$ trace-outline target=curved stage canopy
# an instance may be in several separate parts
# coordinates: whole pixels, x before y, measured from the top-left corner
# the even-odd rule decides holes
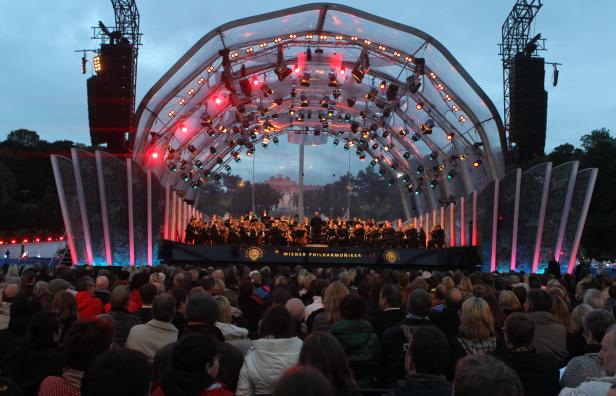
[[[417,29],[338,4],[314,3],[229,22],[207,33],[172,66],[144,97],[137,111],[137,131],[133,147],[133,159],[158,176],[162,184],[186,193],[189,199],[209,177],[215,177],[230,161],[237,160],[286,135],[290,142],[329,140],[371,160],[405,185],[418,213],[434,210],[446,202],[482,189],[490,182],[504,177],[503,151],[506,146],[502,122],[494,104],[446,48],[431,36]]]

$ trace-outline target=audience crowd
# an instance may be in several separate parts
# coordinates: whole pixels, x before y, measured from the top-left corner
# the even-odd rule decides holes
[[[162,265],[154,268],[58,267],[54,269],[5,266],[0,273],[0,395],[164,396],[289,395],[299,396],[416,395],[613,395],[616,389],[616,284],[610,276],[590,276],[578,270],[576,276],[415,271],[333,267],[323,268],[284,267],[252,269],[245,266],[208,267]]]

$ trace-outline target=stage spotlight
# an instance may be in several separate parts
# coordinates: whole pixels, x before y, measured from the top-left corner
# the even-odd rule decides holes
[[[189,129],[186,125],[182,125],[180,129],[182,133],[188,133]]]
[[[447,179],[450,180],[451,180],[456,177],[456,172],[453,170],[451,170],[447,175]]]
[[[334,89],[332,94],[334,98],[334,99],[338,100],[341,95],[341,90],[339,89]]]
[[[450,132],[451,133],[447,133],[447,139],[448,141],[452,141],[453,140],[455,136],[454,133]]]
[[[354,121],[352,122],[351,123],[351,131],[352,133],[356,133],[357,132],[359,127],[359,123],[355,121]]]
[[[422,166],[418,166],[416,169],[416,173],[417,175],[421,175],[424,171],[424,168]]]
[[[187,173],[182,173],[180,176],[181,179],[185,182],[189,181],[190,179],[190,178]]]
[[[277,76],[279,81],[284,81],[293,71],[292,69],[283,64],[279,64],[275,69],[274,72]]]
[[[431,179],[430,184],[430,188],[434,188],[438,185],[438,181],[435,179]]]
[[[228,165],[225,165],[224,169],[226,170],[224,171],[230,172],[232,168],[231,167],[231,166],[227,164]]]
[[[251,85],[255,87],[259,86],[260,85],[260,81],[257,76],[253,76],[251,79]]]
[[[304,114],[303,112],[299,112],[297,115],[296,120],[300,122],[304,121]]]
[[[290,97],[293,98],[295,98],[297,94],[295,88],[292,88],[290,93]]]
[[[373,150],[377,150],[379,146],[378,143],[373,143],[371,147],[372,147]]]
[[[393,186],[395,184],[395,180],[393,179],[389,179],[387,183],[389,187]]]
[[[264,97],[266,98],[273,94],[273,90],[266,84],[265,83],[261,86],[261,90],[262,92]]]
[[[349,107],[351,108],[355,105],[356,101],[355,99],[351,98],[347,98],[346,102]]]
[[[420,110],[424,107],[424,103],[422,102],[417,102],[416,107],[415,105],[416,109],[416,110]]]
[[[416,132],[412,137],[411,140],[414,142],[418,142],[421,138]]]
[[[334,110],[333,108],[329,108],[327,112],[327,116],[330,118],[334,116]]]
[[[404,184],[407,184],[410,180],[409,176],[405,175],[403,175],[403,177],[401,179]]]
[[[212,146],[209,150],[211,154],[216,154],[217,152],[216,148]]]
[[[390,150],[390,146],[388,145],[384,145],[383,148],[384,151],[388,152]]]
[[[366,99],[372,101],[374,101],[376,98],[378,94],[378,93],[377,89],[373,87],[374,88],[371,88],[369,92],[366,96]]]
[[[383,138],[387,138],[389,135],[389,134],[388,130],[383,130],[382,135]]]
[[[382,80],[379,86],[379,87],[381,90],[385,90],[385,89],[387,85],[385,80]]]
[[[404,137],[405,136],[408,134],[408,130],[405,128],[404,128],[399,131],[399,135]]]
[[[220,165],[224,162],[223,158],[221,157],[217,157],[216,159],[216,163]]]
[[[350,122],[352,118],[350,114],[345,114],[345,117],[344,118],[345,122]]]
[[[386,93],[386,97],[388,101],[392,101],[396,99],[398,93],[399,87],[398,85],[394,84],[390,84],[387,89]]]
[[[473,163],[473,167],[475,168],[479,168],[481,166],[482,162],[482,160],[478,159],[476,159]]]
[[[385,173],[383,169],[379,169],[379,172],[378,173],[380,177],[384,177]]]
[[[296,115],[295,114],[295,110],[294,105],[291,105],[289,108],[289,114],[292,116]]]
[[[349,149],[349,145],[350,144],[346,143],[345,144],[343,147],[345,151],[348,151]]]
[[[339,139],[337,138],[333,140],[333,144],[334,146],[338,146],[339,144]]]
[[[324,131],[328,131],[329,125],[326,121],[325,123],[322,123],[322,127]]]
[[[280,97],[280,98],[275,99],[274,102],[277,106],[280,106],[283,102],[283,98]]]
[[[414,94],[418,92],[418,91],[421,86],[421,82],[420,78],[416,75],[412,75],[406,78],[407,86],[410,92]]]
[[[438,153],[435,151],[434,151],[429,154],[428,159],[432,161],[436,160],[438,157]]]
[[[364,70],[358,66],[357,66],[353,68],[352,72],[352,76],[356,83],[360,83],[363,81],[364,75]]]
[[[359,155],[359,159],[360,161],[364,161],[366,158],[365,153],[364,155],[363,153]]]
[[[420,125],[420,129],[422,130],[423,134],[431,134],[432,132],[432,130],[435,125],[434,121],[432,119],[428,119],[428,120]]]
[[[304,72],[300,81],[300,85],[305,87],[309,87],[310,86],[310,82],[311,74]]]
[[[273,137],[272,142],[273,140],[273,143],[277,145],[278,143],[279,145],[279,141],[278,137]]]
[[[169,167],[167,168],[173,172],[176,172],[177,171],[177,167],[174,162],[169,162],[167,166]]]
[[[198,169],[202,169],[204,166],[202,162],[203,161],[197,160],[194,163],[194,164]]]
[[[191,154],[194,154],[196,151],[196,147],[192,144],[188,146],[187,149]]]
[[[403,154],[403,158],[405,159],[409,159],[411,156],[412,155],[408,152],[406,152]]]
[[[329,73],[329,80],[328,87],[337,88],[339,87],[339,83],[337,79],[337,77],[335,73]]]
[[[310,102],[307,96],[305,95],[301,95],[300,98],[300,106],[303,107],[308,107],[310,104]]]
[[[191,183],[191,184],[192,189],[196,189],[195,190],[199,188],[199,182],[195,181]]]
[[[327,108],[329,105],[329,100],[328,96],[324,96],[320,99],[319,104],[322,106],[320,107]]]
[[[423,190],[420,190],[419,188],[415,190],[415,194],[416,196],[421,195],[422,191]]]

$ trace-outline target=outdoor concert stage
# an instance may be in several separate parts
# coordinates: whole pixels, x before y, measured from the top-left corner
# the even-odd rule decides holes
[[[182,244],[169,241],[162,241],[159,257],[165,264],[198,264],[202,265],[225,264],[266,265],[306,265],[347,266],[396,267],[430,269],[480,269],[481,263],[479,256],[475,247],[466,247],[435,249],[431,250],[423,249],[395,249],[352,247],[300,247],[286,246],[282,247],[270,246],[237,246],[221,245],[215,246]]]

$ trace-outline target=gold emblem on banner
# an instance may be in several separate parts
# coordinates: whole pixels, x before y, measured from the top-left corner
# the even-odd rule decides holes
[[[257,247],[251,247],[246,250],[245,256],[252,261],[256,261],[262,258],[263,256],[263,250]]]
[[[398,262],[399,258],[399,253],[394,250],[387,250],[383,253],[383,257],[386,262],[392,264]]]

